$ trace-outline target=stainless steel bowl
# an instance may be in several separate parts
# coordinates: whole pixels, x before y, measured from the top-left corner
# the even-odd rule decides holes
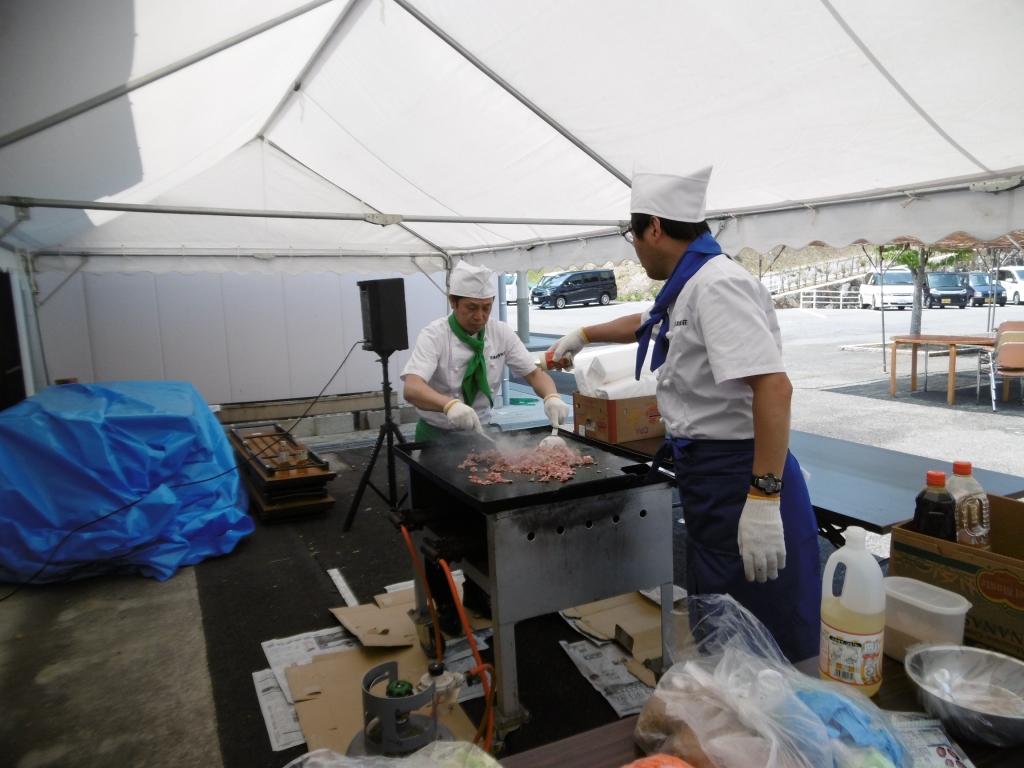
[[[906,673],[917,687],[919,701],[928,713],[939,718],[956,737],[1003,747],[1024,743],[1024,662],[996,652],[959,645],[919,645],[909,648],[905,660]]]

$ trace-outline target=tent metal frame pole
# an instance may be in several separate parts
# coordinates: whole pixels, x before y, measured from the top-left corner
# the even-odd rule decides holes
[[[278,118],[284,111],[294,94],[300,90],[312,71],[316,67],[325,51],[348,20],[354,17],[354,12],[358,5],[361,13],[369,3],[369,0],[349,0],[349,1],[300,72],[256,135],[261,139],[272,128]]]
[[[560,219],[516,217],[406,215],[373,213],[341,213],[251,209],[214,208],[120,203],[9,196],[0,196],[0,205],[28,208],[48,208],[184,215],[199,215],[237,217],[350,221],[361,221],[382,226],[407,222],[418,223],[493,224],[571,226],[621,226],[625,223],[618,220],[596,219]]]
[[[479,70],[530,110],[570,142],[586,154],[626,186],[631,187],[631,180],[585,143],[577,137],[490,68],[406,0],[395,0],[396,3]]]
[[[0,148],[4,147],[40,132],[123,96],[241,43],[334,0],[313,0],[313,1],[267,21],[180,60],[41,119],[0,137]]]

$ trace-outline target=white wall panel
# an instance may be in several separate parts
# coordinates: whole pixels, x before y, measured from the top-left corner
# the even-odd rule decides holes
[[[346,343],[342,320],[338,274],[302,274],[283,278],[290,368],[289,372],[292,397],[316,396],[334,372],[351,342]],[[327,390],[326,395],[346,392],[344,375],[339,374]]]
[[[84,276],[81,272],[73,276],[58,291],[57,287],[65,276],[53,273],[37,273],[36,278],[41,300],[46,302],[39,309],[39,317],[48,370],[51,381],[63,378],[78,378],[83,384],[95,381],[84,284]]]
[[[141,380],[165,379],[161,347],[154,275],[146,273],[134,275],[84,275],[84,285],[88,316],[88,326],[96,381]]]
[[[357,282],[389,275],[327,274],[272,275],[200,274],[85,275],[78,273],[46,302],[40,313],[51,378],[78,377],[82,382],[127,379],[166,379],[191,381],[209,403],[220,403],[315,396],[320,391],[351,346],[363,337]],[[405,276],[409,341],[413,344],[423,326],[444,314],[445,298],[425,275]],[[382,371],[376,354],[357,348],[326,393],[337,394],[380,390]],[[392,384],[400,394],[399,375],[412,351],[395,352],[388,365]],[[51,272],[38,275],[42,297],[50,294],[63,277]]]
[[[155,277],[161,336],[166,378],[191,382],[208,403],[223,403],[232,401],[225,322],[220,276],[211,274],[186,275],[170,273]]]
[[[220,276],[225,313],[228,357],[231,385],[231,399],[236,402],[288,398],[292,397],[289,372],[290,365],[284,304],[283,276],[240,275],[226,274]]]

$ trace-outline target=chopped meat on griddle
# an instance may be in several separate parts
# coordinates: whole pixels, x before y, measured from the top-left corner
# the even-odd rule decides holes
[[[563,446],[554,446],[520,450],[504,454],[496,450],[490,450],[477,454],[471,452],[458,468],[476,471],[478,463],[490,465],[490,471],[482,478],[476,475],[469,475],[470,482],[480,485],[488,485],[496,483],[512,483],[500,473],[527,474],[536,475],[536,481],[546,483],[555,480],[566,482],[574,477],[578,466],[591,465],[595,463],[591,456],[583,456],[578,450]]]

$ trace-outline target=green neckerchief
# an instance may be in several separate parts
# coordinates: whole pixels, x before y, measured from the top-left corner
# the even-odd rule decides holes
[[[493,407],[493,399],[487,378],[487,367],[484,352],[484,338],[486,328],[482,329],[476,337],[471,336],[457,323],[454,313],[448,316],[449,326],[456,337],[472,349],[473,354],[468,363],[462,382],[462,389],[465,404],[472,407],[478,392],[483,392]]]

